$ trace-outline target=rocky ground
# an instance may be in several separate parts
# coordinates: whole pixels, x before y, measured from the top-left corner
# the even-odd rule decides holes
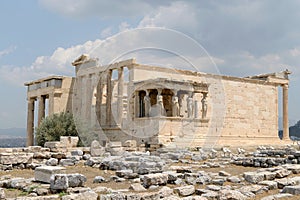
[[[191,200],[210,199],[223,200],[258,199],[268,200],[277,199],[300,199],[300,151],[293,147],[283,147],[279,148],[263,147],[246,151],[242,149],[231,149],[225,148],[217,150],[212,149],[208,150],[194,149],[187,150],[169,149],[160,149],[154,152],[125,151],[121,148],[105,148],[95,145],[91,149],[87,148],[63,150],[35,147],[12,149],[2,149],[0,155],[0,199],[92,199],[115,200],[138,200],[155,199],[174,200],[178,199]]]

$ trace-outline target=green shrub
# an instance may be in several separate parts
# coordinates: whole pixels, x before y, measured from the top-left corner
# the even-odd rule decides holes
[[[58,141],[60,140],[60,136],[78,136],[78,135],[72,114],[67,112],[63,112],[61,113],[55,114],[48,116],[47,117],[43,119],[39,126],[36,130],[36,141],[37,145],[44,146],[45,142],[52,141]]]

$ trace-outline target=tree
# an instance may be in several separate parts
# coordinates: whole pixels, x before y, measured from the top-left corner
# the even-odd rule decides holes
[[[44,146],[45,142],[52,141],[58,141],[60,140],[60,136],[78,136],[78,135],[72,114],[67,112],[63,112],[61,113],[55,114],[48,116],[42,120],[42,121],[39,126],[36,130],[36,141],[38,145],[43,146]]]

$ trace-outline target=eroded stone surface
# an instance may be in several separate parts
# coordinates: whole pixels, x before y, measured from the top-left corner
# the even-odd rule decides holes
[[[50,166],[40,166],[42,167],[37,167],[34,172],[35,180],[38,181],[46,183],[50,183],[50,179],[52,175],[62,173],[64,173],[66,169],[64,167]]]

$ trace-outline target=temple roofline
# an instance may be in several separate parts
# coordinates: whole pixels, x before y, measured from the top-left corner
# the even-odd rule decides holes
[[[54,79],[58,79],[61,80],[65,78],[72,78],[74,77],[65,76],[54,75],[50,76],[39,79],[33,81],[27,82],[24,83],[24,86],[28,86],[34,84],[39,83],[50,80]]]

